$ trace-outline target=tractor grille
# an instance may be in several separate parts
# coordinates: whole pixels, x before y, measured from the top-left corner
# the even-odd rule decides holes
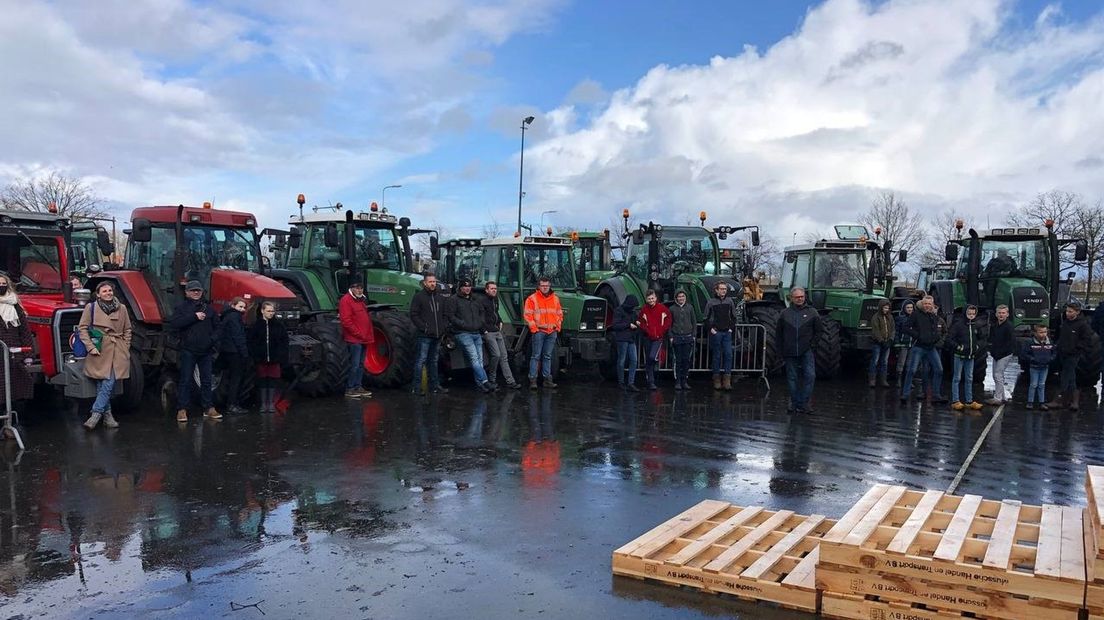
[[[606,327],[605,323],[607,312],[607,301],[603,299],[586,299],[583,304],[582,314],[580,320],[580,331],[603,331]]]
[[[70,338],[79,322],[83,313],[83,308],[69,308],[56,311],[54,315],[53,325],[55,357],[59,368],[64,361],[65,357],[73,353]]]
[[[1042,287],[1017,287],[1012,290],[1012,300],[1014,316],[1019,319],[1040,319],[1049,317],[1049,297]]]
[[[877,313],[880,304],[882,300],[878,299],[869,299],[864,300],[860,311],[860,321],[864,322],[868,325],[873,316]]]

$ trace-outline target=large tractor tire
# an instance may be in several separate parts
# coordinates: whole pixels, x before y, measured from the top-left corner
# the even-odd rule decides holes
[[[130,363],[129,378],[122,381],[122,394],[113,399],[113,407],[122,412],[132,412],[138,410],[142,403],[146,380],[144,367],[142,366],[140,353],[132,348],[130,356]]]
[[[974,361],[973,372],[973,383],[978,384],[983,384],[988,373],[988,364],[989,354],[987,349],[977,353]]]
[[[254,364],[250,361],[242,376],[238,392],[237,405],[242,406],[247,406],[255,394],[256,380]],[[219,367],[219,363],[216,359],[216,369],[213,375],[213,389],[215,402],[224,407],[228,401],[229,371],[226,367]],[[198,381],[193,385],[193,390],[199,390]]]
[[[822,328],[819,340],[816,344],[815,352],[816,374],[817,378],[833,379],[839,376],[841,370],[840,323],[828,317],[822,317]]]
[[[383,310],[372,313],[375,343],[368,347],[363,363],[365,371],[365,383],[374,387],[396,387],[408,385],[412,381],[414,357],[416,353],[416,328],[407,314],[394,310]]]
[[[1098,336],[1094,333],[1090,332],[1089,351],[1085,354],[1081,355],[1078,363],[1076,383],[1077,387],[1082,389],[1093,387],[1099,381],[1101,376],[1102,362],[1104,362],[1104,352],[1102,352],[1101,342]]]
[[[320,343],[322,358],[319,366],[305,369],[295,385],[295,391],[308,397],[317,397],[341,393],[344,389],[350,363],[347,346],[342,337],[340,323],[332,320],[319,319],[306,322],[299,326],[300,332],[313,338]]]
[[[749,308],[748,320],[754,324],[763,325],[765,334],[765,361],[767,374],[774,377],[781,372],[784,362],[779,350],[777,340],[777,327],[783,307],[775,305],[757,305]]]

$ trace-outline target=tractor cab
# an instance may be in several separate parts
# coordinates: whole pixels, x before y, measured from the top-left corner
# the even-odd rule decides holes
[[[572,232],[570,236],[573,242],[573,257],[577,267],[577,280],[588,293],[593,293],[601,282],[615,273],[609,230],[600,232]]]
[[[438,246],[444,251],[443,261],[444,265],[442,272],[437,274],[441,281],[450,285],[455,286],[460,279],[470,279],[475,281],[479,274],[479,268],[482,258],[481,240],[472,238],[448,240]]]
[[[937,281],[951,280],[955,278],[955,263],[952,261],[942,261],[935,264],[922,267],[918,274],[915,289],[920,292],[928,292],[932,284]]]
[[[71,241],[72,267],[75,272],[87,275],[97,273],[101,271],[117,269],[119,265],[115,264],[114,259],[115,246],[110,236],[105,228],[93,220],[78,220],[71,223]]]

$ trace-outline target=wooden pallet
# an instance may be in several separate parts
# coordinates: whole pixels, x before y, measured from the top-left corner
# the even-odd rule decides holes
[[[613,552],[612,565],[614,574],[652,580],[672,585],[693,587],[708,592],[729,594],[746,600],[767,601],[786,607],[815,613],[818,608],[818,594],[815,587],[816,552],[820,537],[836,523],[820,515],[802,516],[789,511],[772,511],[757,507],[741,507],[715,500],[706,500],[672,518]]]
[[[1084,520],[1080,509],[1051,506],[1026,506],[1012,500],[990,501],[974,495],[954,496],[937,491],[917,492],[898,486],[876,485],[823,538],[817,570],[817,587],[827,592],[855,595],[875,595],[886,601],[917,603],[940,610],[969,612],[979,617],[1018,619],[1025,618],[1076,618],[1085,596],[1085,547]]]
[[[1085,534],[1087,583],[1085,603],[1090,619],[1104,620],[1104,524],[1102,520],[1104,516],[1104,466],[1087,466],[1085,485],[1088,507],[1085,511]]]
[[[821,617],[851,620],[965,620],[972,617],[965,612],[929,609],[917,605],[883,600],[875,596],[864,596],[843,594],[832,592],[823,592]]]

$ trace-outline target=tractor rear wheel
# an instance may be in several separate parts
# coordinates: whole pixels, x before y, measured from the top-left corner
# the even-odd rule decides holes
[[[822,317],[822,330],[815,349],[816,374],[817,378],[833,379],[839,376],[841,368],[840,329],[840,323],[828,317]]]
[[[114,406],[121,411],[130,412],[135,411],[141,406],[145,387],[145,372],[141,362],[141,357],[139,352],[132,348],[130,354],[130,363],[129,378],[122,381],[122,394],[114,399]]]
[[[771,376],[777,375],[783,367],[783,360],[778,349],[777,336],[777,326],[781,315],[782,307],[774,305],[756,305],[748,307],[748,319],[750,323],[760,325],[764,327],[765,351],[765,365],[766,373]]]
[[[384,310],[371,313],[375,342],[367,347],[363,364],[365,371],[365,383],[374,387],[398,387],[410,384],[413,373],[413,363],[416,352],[416,328],[407,314],[394,310]]]
[[[1077,379],[1076,384],[1078,388],[1089,388],[1095,386],[1101,376],[1102,362],[1104,359],[1102,352],[1101,342],[1098,336],[1094,333],[1090,331],[1089,348],[1088,352],[1080,356],[1077,371]]]
[[[320,318],[301,324],[299,328],[301,333],[317,340],[321,349],[321,361],[318,367],[305,370],[303,375],[299,378],[294,390],[310,398],[341,393],[344,389],[350,363],[347,345],[342,338],[341,325],[336,321]]]

